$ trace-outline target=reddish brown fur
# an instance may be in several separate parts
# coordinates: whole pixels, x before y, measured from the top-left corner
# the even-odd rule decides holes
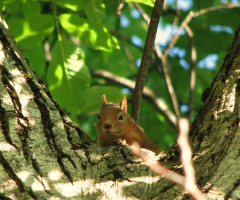
[[[114,140],[120,139],[125,140],[130,146],[134,141],[139,143],[140,147],[148,149],[155,152],[160,152],[157,146],[147,139],[147,138],[141,127],[137,125],[127,112],[127,100],[124,96],[119,105],[110,103],[107,102],[105,95],[103,95],[102,100],[102,106],[101,110],[99,114],[100,118],[98,121],[97,126],[99,132],[98,139],[101,146],[108,146],[112,144]]]

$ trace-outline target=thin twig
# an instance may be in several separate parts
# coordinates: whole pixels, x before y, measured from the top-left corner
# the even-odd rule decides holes
[[[191,31],[188,27],[188,23],[193,19],[191,18],[197,17],[204,14],[221,9],[228,8],[228,9],[240,6],[236,4],[229,4],[225,5],[222,5],[215,7],[206,8],[194,13],[195,12],[191,11],[182,23],[179,28],[176,34],[171,39],[168,46],[163,55],[158,45],[156,43],[155,48],[156,52],[158,56],[162,62],[162,69],[166,82],[167,86],[172,102],[176,116],[179,117],[180,113],[177,96],[173,87],[170,76],[167,69],[167,57],[171,48],[173,47],[179,38],[181,32],[183,28],[191,34],[190,31]],[[192,65],[191,72],[190,92],[189,109],[190,107],[189,118],[191,114],[193,107],[193,94],[195,86],[195,66],[194,68],[196,61],[196,50],[194,46],[192,46],[191,52],[192,62],[191,67]]]
[[[179,184],[183,186],[185,182],[185,177],[175,172],[171,171],[162,165],[157,161],[159,159],[151,153],[154,153],[139,147],[141,146],[138,143],[134,142],[131,146],[130,144],[130,148],[133,154],[142,159],[150,169],[159,175],[175,183]]]
[[[132,102],[132,116],[135,121],[138,122],[139,117],[140,107],[141,98],[147,73],[148,66],[150,62],[152,59],[152,52],[155,38],[160,18],[162,12],[162,8],[164,1],[165,0],[156,0],[155,3],[152,13],[146,40],[140,66],[139,69],[135,86],[133,93]]]
[[[143,18],[147,23],[148,25],[150,23],[150,19],[146,13],[144,11],[138,3],[134,3],[135,6],[141,14],[141,15]]]
[[[183,29],[185,29],[188,24],[193,18],[198,17],[201,15],[211,12],[223,9],[230,9],[235,8],[240,6],[237,4],[224,4],[222,5],[218,5],[220,6],[206,8],[196,12],[190,11],[188,15],[186,17],[182,22],[176,34],[176,35],[173,36],[170,41],[167,49],[165,50],[164,55],[168,55],[171,48],[175,45],[181,34],[180,34]]]
[[[188,141],[189,139],[189,123],[188,119],[184,118],[180,118],[178,124],[179,131],[178,129],[179,134],[177,140],[178,145],[180,150],[180,155],[183,167],[183,169],[185,177],[184,187],[187,192],[195,199],[199,200],[203,200],[206,199],[206,198],[202,192],[197,186],[195,176],[195,171],[192,162],[192,152],[191,147]]]
[[[153,152],[149,152],[148,150],[142,149],[138,143],[134,142],[130,147],[132,153],[142,159],[150,169],[162,177],[167,179],[182,186],[188,192],[191,197],[197,200],[208,200],[205,196],[197,186],[195,181],[195,177],[192,181],[192,176],[189,176],[189,174],[185,174],[185,177],[179,174],[168,169],[162,165],[158,162],[157,161],[157,157],[153,155]],[[186,169],[191,170],[188,165]]]
[[[117,31],[113,31],[115,30],[111,31],[110,31],[112,35],[116,36],[117,38],[123,41],[128,43],[137,49],[142,52],[143,50],[143,48],[141,46],[135,45],[132,41],[130,37],[124,36]]]
[[[159,46],[156,42],[155,45],[155,50],[158,57],[161,61],[161,68],[163,73],[164,79],[165,77],[166,84],[171,100],[174,110],[175,113],[178,119],[180,117],[180,113],[178,101],[178,97],[177,96],[171,80],[170,75],[168,70],[168,66],[167,55],[163,55]],[[174,31],[174,27],[176,27],[178,23],[179,19],[180,12],[179,5],[179,1],[177,0],[176,3],[177,10],[176,8],[176,14],[172,24],[173,29]]]
[[[194,97],[194,93],[196,80],[196,68],[197,52],[194,44],[193,37],[193,33],[189,26],[186,26],[185,29],[188,35],[190,41],[191,57],[191,61],[190,78],[190,85],[189,100],[189,104],[188,102],[189,107],[188,118],[190,118],[192,114],[193,110]]]
[[[159,44],[155,44],[155,50],[158,57],[161,61],[161,67],[166,83],[167,88],[171,99],[175,114],[176,114],[177,118],[181,117],[180,116],[180,112],[179,108],[178,99],[172,83],[168,70],[167,64],[167,60],[166,56],[162,54],[160,49],[158,45]]]
[[[133,154],[141,158],[146,164],[150,169],[159,175],[171,181],[183,186],[184,188],[189,194],[193,199],[200,200],[207,200],[207,198],[205,194],[197,187],[195,176],[195,171],[192,162],[192,151],[190,145],[188,141],[189,137],[189,123],[188,119],[184,118],[180,118],[178,124],[178,133],[179,133],[177,141],[180,151],[180,155],[182,163],[184,174],[184,176],[181,175],[166,168],[159,163],[157,158],[153,153],[153,152],[143,149],[141,149],[139,144],[135,142],[131,145],[130,146],[131,149]]]
[[[231,9],[240,6],[237,4],[223,4],[225,5],[220,5],[215,7],[211,7],[204,9],[201,10],[197,12],[190,11],[190,12],[181,24],[176,34],[170,40],[168,47],[165,51],[163,55],[157,53],[160,58],[164,61],[168,55],[170,50],[175,44],[179,38],[181,32],[184,28],[186,30],[188,34],[192,33],[190,28],[188,27],[188,23],[194,18],[204,14],[222,9]],[[191,77],[190,87],[189,112],[189,116],[190,118],[193,108],[193,101],[195,85],[195,75],[196,55],[196,50],[192,42],[191,55],[191,62],[192,60],[191,67]],[[170,94],[176,115],[179,116],[178,111],[179,108],[178,105],[177,97],[170,81],[172,80],[169,78],[166,79],[168,90]],[[164,65],[165,62],[163,62],[163,73],[165,68]],[[165,74],[168,76],[168,73]],[[170,80],[167,82],[168,79]]]
[[[171,80],[168,70],[167,65],[167,59],[164,57],[163,56],[161,51],[157,43],[155,43],[154,48],[158,57],[163,65],[160,66],[163,73],[164,78],[166,82],[167,87],[172,103],[176,116],[178,117],[180,116],[180,112],[178,104],[177,96],[176,94],[173,86]],[[150,21],[148,17],[140,6],[136,3],[135,4],[136,8],[138,9],[142,16],[144,20],[148,23]],[[177,22],[177,16],[174,20],[174,23],[176,26]],[[178,10],[177,14],[179,12]]]
[[[119,0],[118,3],[117,9],[116,10],[116,14],[114,14],[118,17],[121,17],[122,11],[123,8],[125,4],[125,0]]]
[[[136,68],[136,62],[135,58],[131,53],[131,52],[126,44],[122,42],[122,48],[123,52],[125,55],[129,63],[129,65],[134,71]]]
[[[173,31],[177,29],[174,28],[177,27],[179,20],[180,13],[179,4],[179,0],[176,0],[176,13],[174,17],[174,19],[172,25],[172,29],[171,33],[172,31],[171,35],[175,35],[173,33]]]
[[[150,103],[151,103],[155,106],[157,110],[165,116],[166,120],[170,123],[173,128],[177,130],[177,119],[174,114],[170,111],[164,101],[163,101],[159,98],[156,97],[153,91],[145,87],[144,86],[143,95]],[[100,77],[110,81],[111,82],[117,83],[117,84],[130,89],[133,90],[135,85],[135,82],[123,77],[117,76],[112,73],[109,72],[104,70],[91,70],[91,75],[96,77]]]

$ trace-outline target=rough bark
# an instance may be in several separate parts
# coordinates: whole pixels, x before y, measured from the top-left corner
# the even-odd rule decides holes
[[[212,198],[216,199],[226,199],[231,198],[236,199],[240,199],[240,174],[239,170],[240,162],[239,156],[240,150],[239,140],[240,136],[239,122],[240,116],[240,109],[239,105],[240,101],[240,26],[235,33],[235,37],[231,47],[224,60],[224,62],[218,74],[215,78],[210,88],[205,93],[205,101],[203,106],[195,119],[192,129],[192,135],[191,139],[195,153],[195,162],[199,183]]]
[[[143,198],[148,199],[155,195],[156,191],[155,187],[152,183],[156,182],[159,178],[153,176],[146,166],[142,165],[138,160],[134,160],[129,150],[125,147],[115,147],[104,149],[97,145],[84,133],[64,114],[32,70],[27,61],[22,55],[13,39],[1,20],[0,27],[0,86],[1,90],[0,95],[0,199],[8,198],[17,199],[88,199],[126,199]]]
[[[133,157],[128,149],[122,146],[114,146],[110,148],[102,148],[96,144],[72,122],[60,109],[34,73],[26,60],[22,55],[13,39],[0,19],[0,135],[0,199],[8,198],[15,199],[188,199],[182,188],[155,175],[138,159]],[[239,198],[240,190],[239,182],[240,178],[239,170],[240,162],[238,158],[240,150],[239,139],[240,135],[239,126],[240,51],[240,31],[238,30],[230,50],[225,59],[223,66],[212,84],[209,94],[205,95],[205,102],[194,122],[192,127],[191,140],[194,152],[194,159],[198,183],[209,196],[215,199]],[[177,150],[173,148],[160,158],[164,165],[174,170],[180,170]]]

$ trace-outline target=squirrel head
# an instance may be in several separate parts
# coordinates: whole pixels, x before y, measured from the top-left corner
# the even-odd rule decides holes
[[[141,147],[157,152],[159,151],[158,147],[149,141],[146,136],[142,128],[136,124],[136,123],[127,112],[127,100],[125,96],[124,96],[119,104],[108,103],[107,99],[105,95],[103,95],[102,100],[102,106],[98,116],[97,128],[99,132],[98,136],[98,140],[101,146],[108,146],[112,144],[116,140],[120,139],[126,141],[127,144],[131,145],[134,142],[138,142]]]
[[[122,132],[122,127],[126,125],[124,124],[127,124],[129,119],[127,112],[127,100],[126,96],[123,97],[119,105],[111,103],[108,103],[107,99],[105,95],[103,95],[102,100],[102,106],[99,114],[98,115],[98,120],[97,127],[100,133],[106,134],[110,136],[121,136]]]

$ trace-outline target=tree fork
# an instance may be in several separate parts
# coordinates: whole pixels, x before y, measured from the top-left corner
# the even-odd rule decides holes
[[[153,174],[139,159],[131,157],[130,150],[123,146],[113,146],[109,148],[103,148],[94,143],[71,122],[54,101],[31,69],[27,62],[22,56],[14,41],[0,20],[0,68],[1,72],[0,89],[0,117],[7,117],[0,120],[0,196],[22,199],[47,199],[55,197],[62,199],[70,198],[87,199],[125,199],[129,198],[144,199],[187,199],[181,187]],[[193,149],[197,182],[208,196],[214,199],[239,198],[239,182],[240,176],[238,172],[240,164],[239,155],[240,150],[239,141],[240,135],[239,124],[240,114],[239,110],[240,50],[240,32],[238,28],[232,45],[221,69],[212,84],[209,95],[203,105],[193,124],[190,138]],[[179,163],[178,150],[174,147],[161,155],[160,161],[172,170],[182,172]],[[43,113],[48,112],[46,117]]]

